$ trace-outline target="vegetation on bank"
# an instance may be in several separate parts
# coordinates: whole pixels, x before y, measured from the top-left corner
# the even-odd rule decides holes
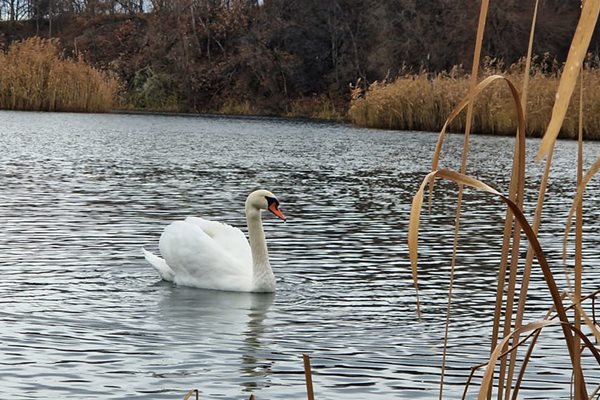
[[[373,82],[366,91],[355,89],[348,113],[349,119],[355,124],[366,127],[406,130],[439,131],[444,124],[446,118],[456,106],[467,95],[470,76],[456,68],[449,73],[430,74],[425,72],[404,75],[390,82]],[[472,128],[474,132],[490,134],[513,135],[517,117],[509,89],[499,84],[494,89],[482,92],[480,101],[474,104]],[[551,115],[560,78],[560,70],[543,71],[539,64],[532,68],[528,90],[526,127],[528,136],[542,137]],[[584,71],[584,136],[588,139],[600,140],[600,71],[597,59],[591,58],[587,64],[589,68]],[[578,131],[578,119],[579,97],[574,97],[561,130],[561,137],[576,138]],[[481,79],[496,74],[501,74],[508,78],[518,87],[522,86],[524,62],[514,65],[505,72],[493,67],[484,68]],[[459,132],[465,129],[465,115],[461,114],[451,125],[450,129]]]
[[[79,59],[68,59],[63,57],[57,40],[34,37],[21,41],[12,43],[6,52],[0,52],[0,108],[16,110],[93,112],[107,112],[114,108],[119,88],[118,80],[96,69]]]
[[[157,111],[241,113],[343,118],[350,102],[350,85],[360,80],[363,89],[373,82],[422,70],[435,74],[466,62],[464,55],[471,52],[477,21],[479,0],[460,2],[433,0],[422,2],[411,0],[304,0],[235,0],[225,1],[177,0],[111,1],[49,0],[42,2],[30,0],[0,0],[0,46],[6,48],[13,42],[35,36],[58,38],[67,55],[79,55],[92,66],[114,73],[123,83],[126,108]],[[509,0],[493,3],[489,13],[489,29],[484,39],[484,53],[510,64],[522,57],[527,46],[529,21],[534,5],[530,2]],[[542,54],[548,52],[560,62],[564,61],[580,10],[580,0],[546,0],[540,4],[535,53]],[[597,39],[590,49],[597,50],[600,43]]]

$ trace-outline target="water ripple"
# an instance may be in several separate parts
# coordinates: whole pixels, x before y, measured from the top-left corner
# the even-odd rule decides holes
[[[438,182],[432,210],[424,213],[420,241],[420,268],[423,320],[416,322],[414,292],[406,246],[409,203],[427,170],[436,134],[364,130],[342,125],[276,119],[57,114],[0,112],[6,134],[0,136],[0,211],[4,228],[0,231],[0,265],[4,276],[0,283],[0,398],[180,399],[191,388],[200,388],[203,398],[245,398],[251,392],[264,399],[305,398],[301,353],[312,354],[315,387],[320,399],[437,398],[452,239],[452,219],[456,195],[454,184]],[[244,227],[243,204],[247,194],[259,186],[276,191],[289,221],[285,225],[268,218],[264,222],[279,289],[275,295],[224,293],[177,287],[160,281],[140,255],[142,245],[154,251],[164,225],[188,215],[199,215]],[[457,271],[447,379],[449,398],[459,398],[471,366],[485,360],[488,346],[505,209],[500,202],[467,189]],[[573,191],[575,143],[559,142],[540,239],[553,266],[560,266],[562,230]],[[550,393],[553,398],[568,398],[568,362],[558,331],[550,331],[541,341],[522,392],[527,399]],[[469,171],[504,191],[508,183],[512,138],[474,137]],[[600,239],[600,185],[593,180],[586,194],[586,292],[599,287]],[[532,278],[530,317],[539,318],[550,305],[539,270]],[[525,213],[532,215],[542,166],[529,163]],[[442,165],[456,168],[462,137],[449,135]],[[600,145],[589,143],[586,166],[599,155]],[[538,141],[531,140],[527,157],[531,161]],[[565,281],[557,268],[559,285]]]

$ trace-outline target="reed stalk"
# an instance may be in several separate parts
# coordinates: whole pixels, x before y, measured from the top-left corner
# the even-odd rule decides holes
[[[464,174],[466,173],[469,148],[469,139],[471,131],[473,116],[473,110],[474,98],[478,79],[482,45],[489,4],[489,0],[482,0],[481,4],[474,52],[469,90],[469,102],[467,107],[466,122],[464,136],[463,148],[460,172]],[[450,278],[448,292],[448,298],[445,324],[444,341],[441,370],[439,400],[443,400],[443,392],[447,353],[452,300],[458,245],[462,202],[463,194],[463,185],[459,185],[456,209],[455,224],[453,236],[453,250],[452,250]]]
[[[505,226],[501,265],[499,276],[492,339],[492,351],[498,339],[498,329],[500,324],[502,309],[503,285],[504,287],[506,258],[509,251],[509,244],[507,240],[512,223],[507,216]],[[530,32],[521,93],[521,107],[525,121],[527,121],[527,101],[529,89],[529,81],[538,9],[539,4],[539,0],[535,1]],[[511,355],[505,377],[505,371],[507,360],[503,357],[499,375],[499,396],[500,400],[502,391],[501,388],[505,381],[506,383],[504,398],[509,400],[516,361],[517,352],[515,350]],[[527,271],[524,271],[516,317],[515,326],[516,330],[521,327],[526,298],[525,294],[527,290],[529,282],[529,277],[531,273],[531,265],[529,264]],[[516,280],[516,273],[518,266],[518,255],[520,232],[515,232],[513,239],[513,256],[511,262],[511,273],[510,282],[512,282],[511,287],[508,292],[509,294],[514,293]],[[503,335],[505,336],[510,332],[511,326],[510,312],[505,313],[505,322]],[[513,298],[507,295],[507,308],[512,310]],[[513,343],[519,342],[519,335],[517,332],[513,338]],[[534,222],[534,233],[537,234],[539,225]]]
[[[306,385],[307,393],[307,399],[310,400],[314,400],[314,393],[312,379],[312,374],[310,360],[310,358],[306,352],[303,356],[305,376]]]
[[[574,294],[572,300],[573,304],[578,304],[581,298],[583,266],[582,261],[583,229],[583,199],[579,199],[576,205],[576,214],[577,212],[575,239],[576,246],[575,255],[575,280]],[[584,83],[583,67],[581,67],[579,80],[580,84],[579,121],[578,148],[576,182],[578,187],[583,179],[583,81]],[[581,329],[581,314],[578,307],[574,311],[574,324],[577,329]],[[579,348],[580,344],[578,337],[575,337],[574,347]],[[577,387],[582,383],[578,382],[578,376],[575,376],[574,386]],[[576,368],[580,368],[581,357],[578,357]]]

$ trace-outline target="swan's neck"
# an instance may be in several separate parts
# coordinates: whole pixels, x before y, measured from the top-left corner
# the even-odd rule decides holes
[[[253,281],[254,291],[272,292],[275,288],[275,278],[270,265],[266,241],[261,218],[260,211],[254,207],[247,207],[246,212],[249,240],[252,254],[253,264]]]

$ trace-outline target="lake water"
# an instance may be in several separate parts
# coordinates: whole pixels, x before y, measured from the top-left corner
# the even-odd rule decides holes
[[[454,185],[439,183],[432,215],[423,214],[420,246],[423,319],[417,322],[406,240],[409,203],[428,169],[437,133],[371,131],[346,125],[280,119],[121,115],[94,115],[0,112],[0,398],[21,399],[181,399],[189,389],[199,388],[202,399],[247,399],[252,392],[260,399],[305,399],[302,353],[311,354],[317,399],[437,399],[455,198]],[[259,186],[273,191],[279,198],[288,223],[266,216],[264,224],[278,287],[275,295],[238,294],[178,287],[161,281],[141,255],[142,246],[156,253],[159,236],[169,222],[195,214],[245,228],[243,208],[246,195]],[[504,206],[498,200],[467,190],[456,281],[446,398],[459,398],[470,367],[487,358]],[[574,189],[576,142],[560,141],[557,147],[541,239],[562,286],[561,234]],[[522,393],[527,398],[568,398],[570,377],[560,332],[555,328],[542,336]],[[469,172],[505,191],[512,154],[512,138],[474,136]],[[590,184],[586,199],[586,292],[600,287],[600,178]],[[531,289],[531,319],[540,318],[550,305],[545,286],[536,268]],[[539,142],[528,140],[528,216],[531,212],[542,167],[532,161]],[[463,136],[450,135],[443,166],[458,168]],[[600,154],[600,143],[586,144],[586,166]]]

